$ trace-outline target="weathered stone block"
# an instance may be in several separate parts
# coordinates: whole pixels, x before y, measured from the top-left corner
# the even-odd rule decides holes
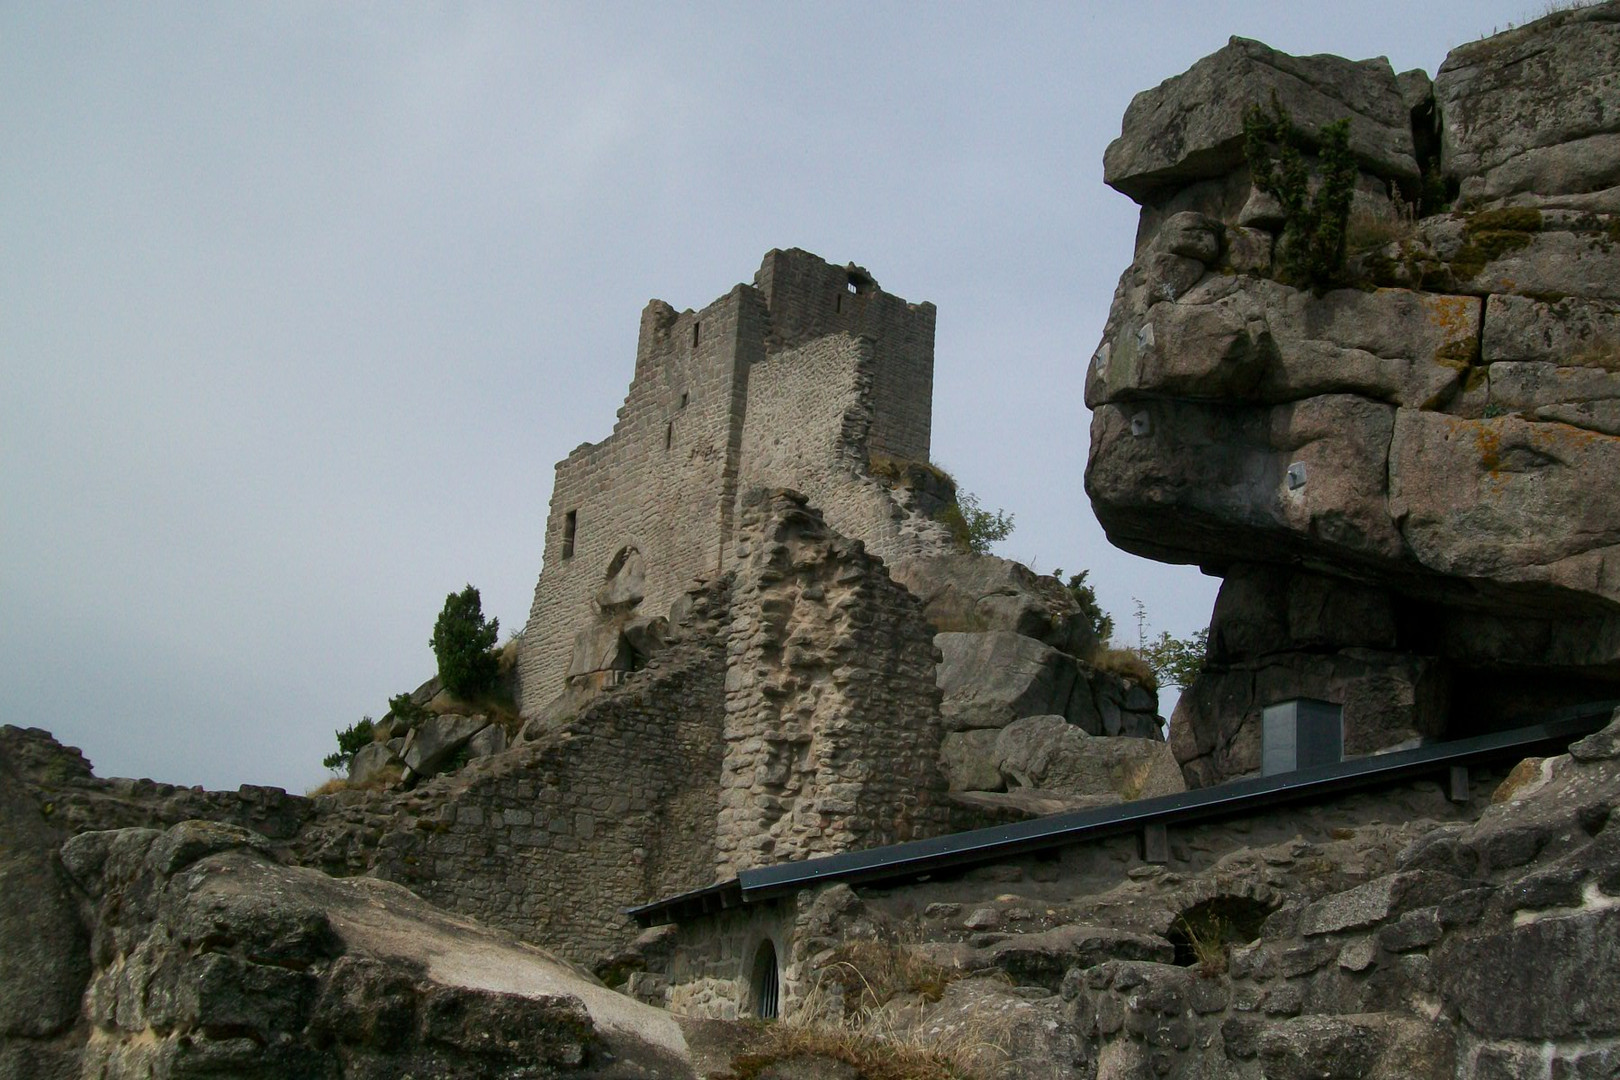
[[[1309,132],[1349,114],[1351,149],[1368,171],[1414,184],[1418,178],[1409,118],[1392,70],[1385,59],[1355,62],[1327,56],[1295,58],[1248,39],[1233,38],[1226,47],[1196,63],[1190,70],[1136,96],[1125,114],[1122,136],[1110,144],[1104,158],[1104,182],[1143,203],[1161,198],[1168,190],[1233,171],[1243,164],[1243,113],[1250,105],[1268,106],[1274,92],[1297,124]]]
[[[1545,197],[1593,192],[1620,185],[1620,119],[1602,105],[1620,93],[1620,24],[1610,7],[1602,5],[1589,11],[1571,10],[1453,49],[1433,82],[1442,131],[1441,161],[1446,175],[1459,183],[1461,197],[1476,204],[1522,195]]]

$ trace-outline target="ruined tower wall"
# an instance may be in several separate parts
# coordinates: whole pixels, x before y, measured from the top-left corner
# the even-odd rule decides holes
[[[739,493],[758,487],[799,490],[840,534],[861,539],[869,551],[889,563],[906,555],[931,552],[930,537],[902,528],[907,519],[892,490],[868,475],[868,447],[876,410],[873,404],[877,347],[875,341],[839,332],[775,352],[751,368],[743,428]]]
[[[935,308],[931,303],[911,303],[880,290],[874,280],[859,268],[834,266],[800,250],[769,252],[755,278],[755,286],[763,294],[770,309],[773,345],[789,346],[837,332],[872,340],[872,415],[868,443],[870,452],[906,461],[927,462],[930,454]]]
[[[565,690],[582,630],[605,631],[585,648],[594,659],[575,674],[605,671],[599,652],[612,645],[613,626],[605,626],[596,600],[622,551],[634,547],[644,569],[634,616],[662,617],[695,577],[727,568],[739,491],[756,484],[805,490],[836,527],[886,559],[933,549],[940,539],[867,474],[868,453],[909,461],[927,461],[930,440],[934,308],[886,294],[859,268],[834,266],[807,252],[795,249],[768,252],[752,286],[741,285],[699,312],[679,312],[657,300],[643,312],[635,375],[610,438],[580,447],[558,465],[545,541],[544,568],[535,591],[521,659],[522,712],[533,717]]]
[[[577,633],[595,617],[595,599],[616,556],[629,545],[639,550],[647,570],[640,613],[662,616],[698,575],[721,567],[734,499],[742,401],[750,362],[762,355],[764,309],[757,292],[742,285],[698,312],[675,313],[667,304],[655,300],[643,312],[635,374],[610,438],[579,447],[558,465],[545,541],[544,570],[535,592],[522,657],[523,709],[530,714],[562,691]]]

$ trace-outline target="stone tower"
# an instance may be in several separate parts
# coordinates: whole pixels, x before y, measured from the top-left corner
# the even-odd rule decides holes
[[[803,492],[834,528],[886,559],[944,549],[944,532],[927,514],[937,493],[873,476],[873,461],[885,476],[905,475],[905,465],[929,460],[935,309],[888,294],[861,268],[834,266],[804,250],[769,251],[751,285],[740,285],[700,310],[679,312],[655,299],[642,314],[634,375],[613,431],[603,442],[582,445],[558,464],[539,577],[521,655],[522,708],[531,717],[571,687],[586,690],[619,681],[656,642],[670,606],[696,578],[730,569],[740,494],[754,487],[790,487]]]

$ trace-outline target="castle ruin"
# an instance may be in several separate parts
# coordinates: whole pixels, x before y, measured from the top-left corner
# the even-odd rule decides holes
[[[944,549],[945,529],[930,519],[926,482],[895,485],[873,477],[872,463],[927,463],[930,445],[935,307],[892,296],[861,268],[834,266],[803,250],[769,251],[750,285],[741,284],[700,310],[677,312],[664,301],[652,300],[642,314],[634,375],[612,435],[598,443],[581,445],[557,466],[539,579],[520,656],[522,712],[532,718],[568,689],[592,691],[618,682],[656,647],[670,607],[698,578],[732,568],[740,498],[753,487],[791,487],[801,491],[835,529],[886,560]]]

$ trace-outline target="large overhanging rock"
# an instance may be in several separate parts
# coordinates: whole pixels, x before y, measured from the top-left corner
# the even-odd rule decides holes
[[[1134,553],[1230,576],[1211,626],[1211,655],[1172,719],[1172,745],[1191,783],[1212,783],[1258,769],[1261,711],[1285,698],[1319,697],[1344,706],[1346,753],[1367,753],[1534,719],[1540,710],[1620,694],[1620,213],[1620,87],[1620,3],[1611,0],[1458,49],[1432,89],[1418,73],[1396,79],[1384,64],[1290,57],[1238,41],[1134,101],[1106,161],[1107,181],[1143,204],[1135,260],[1123,275],[1085,382],[1093,419],[1085,488],[1111,541]],[[1346,117],[1362,173],[1350,230],[1355,248],[1338,278],[1307,288],[1275,259],[1289,235],[1279,206],[1252,190],[1240,140],[1243,109],[1269,100],[1271,88],[1304,130]],[[1393,129],[1427,167],[1420,220],[1412,173],[1402,173]],[[1406,208],[1374,214],[1378,179]],[[1447,181],[1462,189],[1458,207],[1441,209]]]
[[[1473,204],[1513,201],[1620,211],[1620,112],[1612,104],[1620,94],[1620,9],[1611,3],[1562,12],[1546,20],[1459,47],[1447,57],[1433,83],[1442,125],[1442,160],[1446,176],[1459,184],[1461,197]]]
[[[1354,395],[1338,393],[1270,408],[1169,398],[1099,406],[1094,412],[1085,487],[1100,521],[1114,544],[1151,559],[1225,567],[1234,557],[1290,559],[1314,549],[1329,557],[1396,566],[1404,560],[1404,546],[1387,504],[1388,452],[1394,429],[1395,408]]]
[[[1414,186],[1420,180],[1407,104],[1387,59],[1353,62],[1334,56],[1293,57],[1256,41],[1234,37],[1227,46],[1157,87],[1137,94],[1127,111],[1122,136],[1109,145],[1104,160],[1104,182],[1142,203],[1191,182],[1226,175],[1243,164],[1243,115],[1250,104],[1269,105],[1272,93],[1307,132],[1349,115],[1350,147],[1367,171]]]

